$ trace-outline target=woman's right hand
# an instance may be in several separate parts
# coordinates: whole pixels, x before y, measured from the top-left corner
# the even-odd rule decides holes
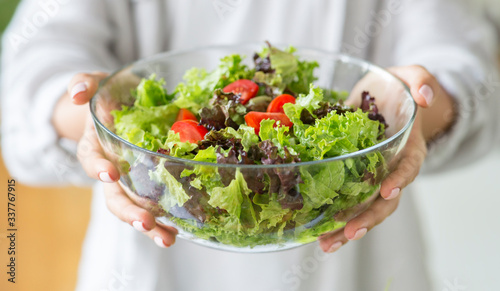
[[[120,178],[120,174],[118,170],[111,162],[107,160],[98,139],[97,134],[88,108],[85,123],[83,130],[83,134],[79,140],[77,154],[79,160],[88,176],[101,181],[105,183],[104,188],[105,198],[108,209],[117,217],[135,228],[149,237],[159,246],[164,248],[173,245],[178,232],[175,228],[157,223],[154,216],[146,210],[136,205],[127,195],[117,182]],[[106,77],[105,73],[96,72],[89,74],[79,74],[74,77],[70,83],[66,97],[72,102],[71,106],[88,104],[87,103],[96,92],[100,81]]]

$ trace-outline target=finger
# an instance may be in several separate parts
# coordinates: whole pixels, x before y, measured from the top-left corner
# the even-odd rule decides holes
[[[380,197],[375,200],[375,201],[368,209],[355,218],[349,221],[346,225],[344,229],[344,234],[347,239],[352,240],[357,240],[361,238],[370,230],[377,225],[381,223],[396,210],[400,199],[386,200]]]
[[[420,106],[426,108],[432,105],[435,96],[440,96],[442,90],[440,85],[436,78],[423,67],[422,66],[414,65],[415,66],[398,67],[394,67],[387,69],[391,72],[398,77],[407,84],[416,103]]]
[[[116,183],[104,184],[104,193],[107,207],[113,214],[121,220],[135,227],[141,229],[142,226],[143,232],[149,231],[156,227],[156,224],[154,216],[144,209],[133,203],[123,191],[123,189]],[[141,225],[135,222],[139,222]]]
[[[107,73],[99,72],[89,73],[83,73],[75,75],[71,81],[68,87],[68,93],[73,103],[79,105],[87,103],[92,97],[96,92],[98,88],[99,82],[107,76]]]
[[[347,223],[343,231],[339,231],[323,236],[318,239],[323,252],[332,253],[336,251],[350,240],[357,240],[365,236],[367,232],[377,225],[381,223],[396,210],[399,203],[399,199],[387,201],[379,197],[369,208],[358,216]]]
[[[326,253],[332,253],[336,251],[342,247],[344,245],[350,241],[345,237],[343,230],[339,230],[335,232],[334,233],[325,235],[318,238],[320,248]]]
[[[416,123],[414,128],[413,128],[405,148],[401,154],[401,158],[398,162],[396,167],[381,184],[380,194],[384,198],[389,200],[397,198],[402,190],[416,178],[427,154],[427,150],[424,138],[419,131],[420,124]]]
[[[93,122],[90,117],[88,118],[83,137],[79,140],[77,151],[77,157],[88,176],[94,179],[97,179],[107,183],[112,183],[117,181],[120,177],[119,171],[105,156],[97,137]]]
[[[104,193],[106,201],[106,204],[111,213],[124,222],[129,224],[139,231],[144,233],[149,237],[154,240],[156,244],[162,247],[167,247],[172,245],[175,241],[175,236],[177,232],[174,227],[164,226],[156,223],[155,218],[151,213],[133,203],[116,182],[112,184],[105,184],[104,189]]]
[[[156,245],[162,248],[167,248],[173,245],[175,242],[178,232],[175,228],[157,223],[155,228],[150,231],[145,233],[146,235],[154,241]]]

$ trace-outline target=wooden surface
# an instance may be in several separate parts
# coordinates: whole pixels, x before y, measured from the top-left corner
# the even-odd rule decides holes
[[[80,256],[81,248],[89,218],[90,200],[90,190],[75,188],[35,188],[16,183],[16,225],[18,230],[16,236],[16,284],[7,282],[7,264],[9,263],[8,250],[10,242],[6,239],[7,233],[7,181],[10,177],[0,157],[0,287],[1,291],[15,291],[19,290],[28,291],[69,291],[74,290],[76,280],[78,263]]]

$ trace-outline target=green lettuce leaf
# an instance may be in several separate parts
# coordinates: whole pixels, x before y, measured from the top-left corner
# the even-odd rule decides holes
[[[339,195],[338,192],[344,183],[345,177],[344,163],[342,161],[338,161],[322,165],[321,170],[316,173],[311,174],[309,169],[301,169],[301,176],[304,182],[305,183],[299,185],[301,193],[309,198],[310,208],[318,208],[324,205],[333,203],[334,199]]]
[[[290,103],[284,104],[283,108],[285,113],[292,122],[294,124],[293,129],[296,136],[302,135],[311,126],[303,123],[301,119],[301,114],[303,110],[307,110],[310,112],[320,107],[320,104],[323,100],[323,91],[322,89],[311,84],[309,88],[309,93],[306,95],[301,93],[297,98],[295,104]],[[301,159],[311,160],[307,156],[302,154],[306,150],[306,146],[300,144],[301,140],[297,140],[297,146],[294,148],[296,152],[301,153]]]
[[[242,63],[243,56],[236,54],[221,58],[220,63],[216,69],[209,73],[205,69],[193,68],[187,71],[183,78],[185,82],[179,83],[176,89],[178,95],[174,102],[179,108],[187,108],[193,112],[197,112],[202,108],[208,105],[215,89],[221,89],[233,82],[240,79],[251,79],[254,74],[254,70],[250,69]]]
[[[168,151],[170,156],[175,157],[188,159],[192,159],[195,156],[192,152],[198,148],[197,144],[193,143],[185,142],[181,142],[179,134],[173,131],[169,131],[166,139],[162,146],[163,149]]]
[[[307,94],[310,88],[310,84],[311,84],[318,79],[314,75],[314,70],[320,66],[316,61],[298,61],[298,67],[295,80],[290,84],[288,86],[289,89],[297,94]]]
[[[367,193],[371,193],[374,188],[374,186],[372,185],[367,181],[363,182],[345,182],[345,183],[340,190],[340,193],[351,196],[359,196],[360,194]]]
[[[327,116],[321,119],[317,119],[314,126],[294,126],[294,132],[298,140],[299,146],[294,149],[301,154],[301,158],[308,160],[318,160],[348,154],[374,145],[378,143],[379,129],[379,122],[374,121],[369,119],[367,113],[363,113],[360,109],[355,112],[347,112],[343,115],[339,115],[334,112],[330,112]]]
[[[200,165],[196,165],[193,167],[184,169],[181,174],[181,178],[190,176],[194,174],[195,178],[190,182],[191,186],[201,190],[204,186],[206,189],[210,189],[218,187],[223,187],[223,183],[221,182],[221,178],[216,167],[210,166]],[[216,151],[214,147],[210,147],[203,150],[199,150],[197,154],[191,160],[202,162],[212,163],[216,163],[217,161]]]
[[[229,214],[239,218],[241,213],[241,209],[243,200],[243,195],[248,196],[252,191],[248,187],[246,182],[243,176],[239,170],[237,170],[234,180],[226,187],[216,187],[212,189],[209,193],[210,197],[209,204],[215,208],[225,209]]]
[[[333,219],[329,218],[328,219],[324,219],[319,223],[313,227],[310,228],[300,227],[296,229],[296,234],[295,241],[299,243],[310,243],[316,241],[318,237],[324,234],[343,227],[347,224],[344,222],[339,222]]]
[[[208,148],[203,150],[199,150],[195,157],[191,160],[195,161],[212,163],[216,163],[217,162],[216,151],[214,147],[210,147]]]
[[[243,201],[241,205],[240,222],[241,226],[245,229],[246,229],[246,233],[250,234],[250,235],[259,231],[259,226],[257,222],[256,212],[252,203],[251,199],[250,199],[248,194],[244,194],[246,195],[243,195]],[[246,186],[246,181],[245,184]]]
[[[323,96],[323,91],[322,89],[311,84],[309,88],[309,92],[307,95],[303,94],[299,95],[297,99],[296,100],[295,106],[309,110],[311,112],[316,109],[320,107],[320,102],[323,101],[324,95]]]
[[[256,72],[252,69],[248,68],[248,66],[243,63],[244,56],[238,54],[234,54],[222,58],[218,67],[214,74],[219,76],[219,79],[216,88],[223,88],[228,85],[238,80],[243,79],[251,79]]]
[[[207,106],[218,80],[217,76],[214,74],[209,74],[205,69],[193,68],[186,72],[183,78],[184,82],[178,84],[176,88],[178,95],[174,102],[179,108],[186,108],[193,112],[197,112],[202,108]]]
[[[258,83],[264,83],[271,86],[280,88],[282,91],[287,86],[284,83],[281,75],[278,75],[274,73],[266,73],[259,71],[260,72],[256,72],[253,78],[254,81]]]
[[[164,86],[166,85],[164,78],[157,80],[157,79],[155,74],[152,74],[149,79],[144,78],[140,83],[137,88],[135,92],[136,98],[135,105],[145,107],[151,107],[163,105],[167,104],[171,100],[172,100],[175,94],[167,94],[167,90]]]
[[[265,86],[261,86],[260,90],[258,95],[265,95],[271,93],[276,96],[282,95],[287,85],[283,80],[282,76],[275,73],[265,73],[260,71],[256,72],[253,78],[253,81],[259,84],[265,84]],[[266,90],[266,85],[268,88]]]
[[[328,103],[334,104],[338,103],[340,101],[346,101],[350,94],[348,91],[337,91],[323,88],[324,100],[326,102],[330,102]]]
[[[164,195],[160,198],[159,203],[166,211],[175,206],[182,207],[190,198],[186,193],[183,188],[181,183],[167,171],[164,165],[166,161],[165,159],[161,159],[160,162],[154,171],[150,170],[149,173],[151,180],[156,182],[159,184],[165,184],[165,191]]]
[[[122,110],[115,110],[111,112],[114,118],[114,122],[116,133],[121,136],[135,128],[138,128],[151,133],[156,136],[166,135],[175,120],[179,110],[177,106],[170,104],[166,105],[146,108],[147,107],[136,106],[132,107],[122,106]]]
[[[283,217],[292,211],[289,209],[283,209],[280,203],[274,200],[267,204],[261,205],[262,209],[259,214],[259,224],[265,224],[265,227],[269,228],[270,227],[274,227],[283,222]]]
[[[154,135],[139,128],[134,128],[128,132],[126,132],[121,136],[133,144],[146,149],[152,151],[156,152],[158,149],[162,147],[162,139],[154,136]]]
[[[241,142],[243,146],[245,151],[249,151],[250,147],[259,143],[259,138],[255,133],[255,132],[254,128],[246,125],[241,125],[238,130],[239,135],[240,134],[241,138]]]
[[[269,119],[270,120],[261,120],[259,135],[262,141],[268,140],[271,141],[273,145],[274,145],[278,148],[278,152],[282,157],[286,155],[284,150],[286,146],[289,151],[291,155],[298,155],[292,147],[295,143],[295,139],[289,135],[290,128],[285,126],[280,126],[274,127],[274,125],[277,121]]]
[[[281,50],[275,47],[265,47],[259,54],[261,58],[269,57],[272,69],[274,69],[273,73],[256,72],[254,80],[260,83],[264,83],[274,88],[273,91],[276,96],[284,92],[285,88],[287,88],[296,94],[307,94],[310,85],[317,79],[314,75],[314,70],[320,66],[316,61],[299,60],[297,56],[294,56],[295,48],[290,46],[284,50]]]
[[[275,71],[276,75],[280,76],[285,84],[289,84],[295,80],[297,76],[297,72],[299,67],[297,57],[293,55],[293,49],[289,47],[288,51],[283,51],[272,46],[269,50],[269,55],[272,67]]]

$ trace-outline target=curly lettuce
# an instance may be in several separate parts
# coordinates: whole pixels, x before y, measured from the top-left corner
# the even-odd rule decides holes
[[[172,93],[167,93],[165,81],[154,76],[143,80],[132,93],[136,100],[133,106],[126,106],[112,112],[116,134],[140,147],[190,161],[214,164],[177,164],[158,157],[154,169],[150,167],[147,178],[157,185],[162,185],[158,203],[177,226],[200,238],[240,247],[247,247],[292,241],[303,243],[311,242],[324,233],[342,227],[346,223],[335,218],[336,214],[357,205],[376,193],[381,178],[386,170],[384,157],[378,152],[342,160],[297,167],[295,163],[321,160],[348,154],[373,146],[381,141],[386,125],[375,104],[374,98],[367,93],[363,93],[362,108],[355,110],[342,104],[348,94],[320,88],[312,84],[315,80],[314,71],[318,66],[317,62],[297,59],[292,48],[281,50],[268,46],[253,58],[257,68],[251,69],[243,63],[243,57],[237,54],[224,57],[213,71],[197,68],[190,69],[185,73],[183,82],[177,85]],[[286,127],[273,120],[261,120],[259,133],[244,123],[244,116],[252,107],[241,105],[234,93],[223,93],[220,89],[239,79],[250,79],[258,84],[260,98],[267,103],[279,94],[289,92],[297,96],[295,104],[285,104],[284,111],[294,127]],[[181,142],[179,134],[169,130],[181,108],[186,108],[200,117],[200,123],[211,131],[198,143]],[[277,167],[262,169],[216,166],[216,164],[253,165],[277,165]],[[135,168],[140,161],[133,162],[128,156],[128,163]]]
[[[178,95],[173,103],[180,108],[185,108],[197,113],[201,109],[207,106],[216,89],[221,89],[233,82],[240,79],[250,79],[254,76],[255,71],[242,63],[243,59],[241,55],[235,54],[222,58],[217,68],[213,72],[208,72],[204,69],[200,68],[193,68],[187,71],[184,76],[184,82],[178,84],[176,88]]]

